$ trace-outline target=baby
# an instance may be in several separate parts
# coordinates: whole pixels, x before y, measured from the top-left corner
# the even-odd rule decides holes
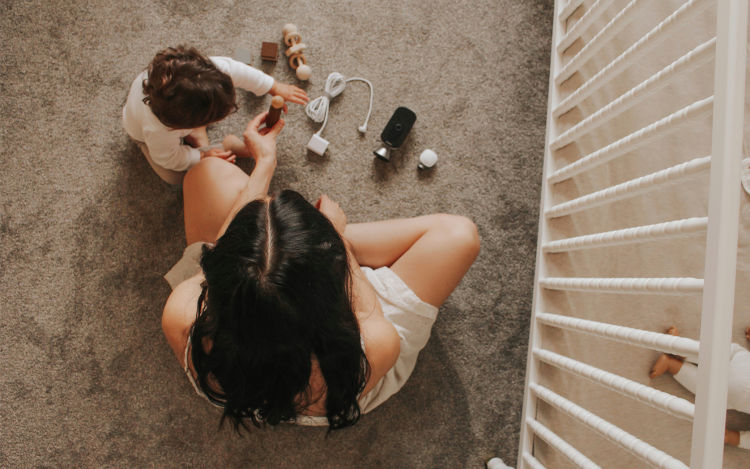
[[[146,70],[139,74],[132,83],[123,112],[124,127],[129,136],[136,141],[154,170],[162,179],[171,184],[181,184],[184,173],[201,159],[207,157],[217,157],[234,162],[237,156],[244,157],[249,156],[243,142],[234,135],[227,135],[221,148],[207,148],[209,144],[206,126],[221,120],[236,110],[235,87],[242,88],[259,96],[268,93],[294,103],[305,104],[308,100],[306,92],[295,86],[277,82],[271,77],[256,69],[228,57],[205,57],[194,48],[178,47],[168,48],[156,54]]]
[[[750,351],[732,342],[729,369],[729,377],[727,403],[727,408],[750,414]],[[655,378],[668,371],[685,388],[695,394],[697,386],[697,372],[698,368],[695,364],[687,362],[681,357],[669,354],[662,354],[653,365],[650,374],[650,378]],[[750,431],[740,431],[725,429],[725,443],[745,449],[750,449]],[[667,334],[678,335],[677,329],[673,326],[667,330]],[[745,330],[746,338],[750,341],[750,326]]]

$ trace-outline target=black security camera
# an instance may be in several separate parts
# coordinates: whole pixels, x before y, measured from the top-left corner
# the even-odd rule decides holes
[[[372,152],[380,159],[389,162],[391,151],[397,149],[402,145],[416,121],[416,113],[405,107],[398,107],[395,111],[382,132],[380,138],[384,145]]]

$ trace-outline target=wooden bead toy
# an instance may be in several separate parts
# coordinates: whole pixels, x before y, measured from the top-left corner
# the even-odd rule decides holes
[[[279,119],[285,102],[283,97],[279,96],[274,96],[271,101],[268,114],[265,120],[266,127],[273,127]]]
[[[285,53],[288,58],[290,67],[296,70],[297,78],[301,80],[309,80],[312,71],[304,55],[304,51],[307,46],[301,42],[301,37],[298,32],[296,24],[286,24],[283,29],[284,42],[288,48]]]

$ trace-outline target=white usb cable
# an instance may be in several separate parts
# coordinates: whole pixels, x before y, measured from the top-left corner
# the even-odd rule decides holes
[[[370,95],[368,112],[364,123],[358,127],[358,132],[365,133],[367,129],[367,124],[371,115],[373,100],[373,87],[370,81],[363,78],[357,77],[346,78],[338,72],[333,72],[328,77],[326,81],[323,95],[309,102],[305,109],[306,114],[315,122],[322,122],[323,124],[319,130],[313,135],[308,143],[307,148],[321,156],[325,151],[329,142],[322,138],[321,135],[327,123],[330,100],[343,92],[348,82],[353,81],[361,81],[367,84],[370,90]]]

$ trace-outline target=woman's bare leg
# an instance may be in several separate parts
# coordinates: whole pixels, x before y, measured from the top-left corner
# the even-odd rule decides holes
[[[227,134],[222,143],[224,150],[230,151],[239,157],[246,158],[251,156],[248,149],[243,140],[236,136],[232,134]]]
[[[454,215],[437,214],[407,219],[402,219],[347,225],[345,234],[359,263],[371,267],[389,266],[422,300],[435,306],[440,306],[456,287],[470,267],[479,252],[479,239],[475,224],[466,218]]]
[[[218,158],[205,158],[189,170],[185,176],[183,183],[185,230],[187,245],[200,241],[212,243],[216,241],[219,230],[226,219],[233,204],[241,191],[247,184],[250,177],[235,165]]]

